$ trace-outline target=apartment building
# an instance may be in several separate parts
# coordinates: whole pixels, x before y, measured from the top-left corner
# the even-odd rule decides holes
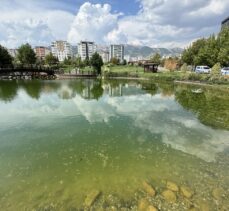
[[[60,62],[64,61],[65,59],[73,57],[72,56],[72,48],[70,44],[68,42],[64,41],[54,41],[56,42],[52,42],[51,47],[51,51],[54,56],[57,57]]]
[[[36,46],[34,49],[35,55],[36,53],[36,57],[42,60],[44,60],[46,56],[47,55],[51,53],[49,52],[51,52],[49,48],[42,46]]]
[[[120,62],[123,62],[124,60],[124,45],[111,45],[110,47],[110,51],[109,60],[111,60],[113,58],[119,59]]]
[[[91,58],[94,53],[95,53],[97,48],[96,47],[95,43],[94,42],[82,41],[78,44],[78,53],[82,60],[89,59]]]

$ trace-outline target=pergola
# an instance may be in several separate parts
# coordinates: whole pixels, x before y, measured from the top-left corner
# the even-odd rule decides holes
[[[145,63],[147,64],[143,64],[144,70],[144,72],[152,72],[156,73],[158,71],[158,67],[159,65],[155,63]]]

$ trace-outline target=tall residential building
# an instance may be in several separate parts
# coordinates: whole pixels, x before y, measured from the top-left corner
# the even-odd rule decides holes
[[[41,46],[36,46],[34,49],[34,51],[36,55],[36,57],[42,60],[44,60],[46,55],[47,55],[51,52],[49,48]]]
[[[12,56],[11,57],[15,58],[16,57],[18,53],[18,49],[7,49],[8,53]]]
[[[124,60],[124,45],[111,45],[110,48],[110,60],[113,58],[119,59],[120,62],[123,62]]]
[[[226,19],[222,21],[222,28],[227,27],[229,27],[229,17],[226,18]]]
[[[68,42],[64,41],[54,41],[56,42],[52,42],[51,49],[52,54],[56,57],[57,57],[60,62],[61,62],[70,57],[71,59],[72,55],[72,48],[70,44]]]
[[[72,55],[74,58],[78,56],[78,46],[72,46]]]
[[[89,60],[96,51],[96,46],[94,42],[82,41],[78,44],[78,53],[82,60],[85,60],[87,57]]]

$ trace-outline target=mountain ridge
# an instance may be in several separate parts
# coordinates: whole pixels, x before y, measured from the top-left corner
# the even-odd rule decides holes
[[[180,48],[154,48],[147,46],[141,46],[129,45],[125,45],[125,56],[136,57],[143,57],[145,58],[150,56],[156,53],[158,53],[162,56],[178,56],[182,53],[184,49]]]

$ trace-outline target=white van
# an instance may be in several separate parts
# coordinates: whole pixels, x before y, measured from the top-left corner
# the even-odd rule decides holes
[[[221,69],[221,74],[224,75],[229,75],[229,67],[225,67]]]
[[[207,73],[207,74],[211,72],[211,68],[207,66],[197,66],[195,70],[196,73]]]

